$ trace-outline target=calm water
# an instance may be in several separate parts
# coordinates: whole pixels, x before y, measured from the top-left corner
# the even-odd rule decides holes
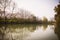
[[[54,25],[40,25],[30,24],[26,25],[28,24],[24,25],[26,24],[17,24],[13,25],[7,25],[3,26],[5,25],[0,26],[0,40],[58,40],[58,38],[54,31],[54,27],[55,29]],[[6,28],[5,29],[5,27],[6,27]]]

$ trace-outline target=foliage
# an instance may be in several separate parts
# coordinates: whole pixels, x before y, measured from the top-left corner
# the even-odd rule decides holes
[[[3,22],[8,23],[49,23],[47,18],[45,17],[42,19],[44,20],[40,20],[38,21],[37,17],[32,14],[31,13],[31,12],[21,9],[19,9],[17,10],[19,11],[14,13],[14,11],[16,7],[16,3],[11,0],[0,0],[0,23],[5,23]],[[7,9],[10,10],[11,9],[12,7],[12,9],[11,13],[7,11]],[[11,8],[10,9],[10,7],[11,7]],[[7,12],[8,12],[8,13],[7,14]]]
[[[54,7],[56,8],[54,9],[57,14],[55,16],[56,23],[55,32],[57,35],[59,39],[60,40],[60,3],[56,6],[58,7]]]

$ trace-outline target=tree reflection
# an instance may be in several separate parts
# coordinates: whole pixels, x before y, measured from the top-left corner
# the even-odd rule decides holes
[[[46,24],[43,25],[41,24],[41,25],[37,25],[37,24],[16,24],[16,25],[15,24],[8,24],[8,25],[5,25],[6,27],[5,28],[3,27],[4,25],[3,24],[0,30],[2,29],[3,30],[4,29],[4,31],[2,32],[2,31],[0,32],[1,34],[0,36],[2,35],[3,37],[2,38],[5,38],[0,40],[17,40],[18,39],[18,40],[22,40],[25,39],[26,37],[31,36],[31,33],[34,33],[34,32],[36,33],[38,29],[40,34],[40,31],[43,31],[43,34],[47,27],[49,26]],[[4,35],[3,35],[3,32],[4,32]],[[3,29],[2,28],[3,27]],[[7,28],[5,29],[5,28]],[[35,31],[36,31],[36,32]],[[36,36],[36,35],[35,35]]]
[[[2,26],[2,24],[0,24],[0,40],[4,40],[5,31],[6,29],[5,30],[5,25]]]
[[[15,38],[13,37],[16,36],[18,38],[22,39],[24,37],[27,35],[28,35],[27,32],[29,31],[29,32],[33,32],[34,30],[36,30],[36,25],[29,24],[27,25],[27,24],[17,24],[15,25],[14,23],[13,25],[9,24],[8,25],[0,25],[0,40],[14,40]],[[18,35],[15,35],[15,34],[18,34]],[[20,37],[17,36],[19,35]],[[13,36],[14,33],[14,36]],[[27,31],[27,30],[29,30]],[[20,36],[21,35],[21,36]]]
[[[45,25],[44,23],[43,28],[45,31],[48,26],[47,24],[46,24]]]
[[[34,32],[36,29],[36,25],[30,25],[30,27],[27,27],[30,32]]]

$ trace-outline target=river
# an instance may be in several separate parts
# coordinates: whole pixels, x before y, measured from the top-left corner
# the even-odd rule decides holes
[[[54,31],[55,27],[54,25],[42,25],[30,24],[12,24],[14,25],[8,24],[10,25],[7,25],[3,26],[5,25],[0,25],[0,40],[58,40],[58,38]]]

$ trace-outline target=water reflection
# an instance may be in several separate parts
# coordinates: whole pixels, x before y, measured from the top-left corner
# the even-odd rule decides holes
[[[59,40],[60,40],[60,26],[56,26],[54,32],[55,30],[55,34],[58,36]]]
[[[16,24],[16,25],[12,25],[10,24],[10,25],[6,25],[6,29],[4,29],[4,26],[0,27],[0,32],[2,35],[0,35],[0,38],[1,40],[58,40],[57,36],[55,35],[55,33],[54,33],[54,25],[35,25],[35,24],[29,24],[27,25],[27,24]],[[4,35],[3,34],[4,34]],[[2,36],[3,36],[3,37]]]

